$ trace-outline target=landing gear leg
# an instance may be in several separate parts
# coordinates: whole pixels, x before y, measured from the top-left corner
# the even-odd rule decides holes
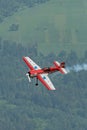
[[[38,86],[38,78],[36,78],[36,84],[34,85]]]

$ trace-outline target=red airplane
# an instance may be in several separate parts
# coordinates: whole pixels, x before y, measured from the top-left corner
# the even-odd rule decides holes
[[[46,67],[41,69],[35,62],[28,57],[23,57],[24,62],[26,63],[30,70],[29,71],[26,75],[28,76],[29,82],[31,82],[31,78],[32,78],[36,77],[37,81],[36,79],[36,85],[38,85],[38,78],[44,86],[49,90],[56,90],[54,86],[50,80],[48,76],[48,74],[58,71],[59,71],[63,74],[67,74],[67,71],[65,69],[65,62],[60,63],[56,61],[54,61],[54,66],[50,67]]]

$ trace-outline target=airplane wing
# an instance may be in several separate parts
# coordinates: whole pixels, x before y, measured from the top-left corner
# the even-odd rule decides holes
[[[24,61],[31,70],[36,69],[34,70],[41,69],[35,62],[28,57],[23,57],[23,59]]]
[[[45,87],[49,90],[56,90],[54,86],[51,81],[47,75],[48,74],[39,74],[37,77]]]

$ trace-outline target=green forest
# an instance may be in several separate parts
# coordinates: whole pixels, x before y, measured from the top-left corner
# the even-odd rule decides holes
[[[85,64],[87,68],[87,64],[87,10],[87,0],[25,0],[0,0],[0,130],[87,130],[87,73],[87,69],[82,69],[76,72],[73,66],[77,65],[81,65]],[[39,81],[39,86],[35,86],[35,82],[34,78],[30,84],[25,74],[29,71],[22,59],[23,56],[28,56],[32,59],[41,67],[48,67],[53,65],[53,61],[66,62],[66,68],[73,68],[67,75],[63,75],[58,72],[53,74],[49,76],[53,83],[57,91],[48,91]]]
[[[78,72],[71,71],[71,72],[66,75],[64,75],[57,73],[53,75],[50,75],[50,77],[55,86],[57,90],[55,91],[48,91],[44,86],[39,83],[39,87],[35,86],[35,82],[33,78],[32,81],[29,85],[27,78],[25,74],[28,70],[27,66],[26,66],[22,60],[22,56],[26,55],[32,57],[32,59],[36,61],[41,67],[48,66],[52,65],[53,59],[58,60],[61,62],[63,59],[67,63],[66,66],[71,66],[75,64],[80,64],[84,62],[87,63],[87,60],[85,60],[87,56],[87,50],[84,54],[84,57],[80,60],[74,51],[69,54],[66,53],[68,52],[62,51],[56,55],[52,53],[50,53],[46,56],[40,53],[38,54],[37,50],[37,46],[33,45],[29,47],[25,47],[21,45],[14,43],[13,44],[8,41],[2,40],[1,38],[0,43],[0,96],[0,130],[29,130],[33,129],[34,130],[66,130],[64,129],[71,130],[86,130],[87,128],[87,81],[86,83],[87,76],[87,72],[83,70]]]

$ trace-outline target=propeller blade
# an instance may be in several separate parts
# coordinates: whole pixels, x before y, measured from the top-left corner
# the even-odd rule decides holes
[[[28,73],[26,75],[29,81],[30,83],[31,81],[31,80]]]

